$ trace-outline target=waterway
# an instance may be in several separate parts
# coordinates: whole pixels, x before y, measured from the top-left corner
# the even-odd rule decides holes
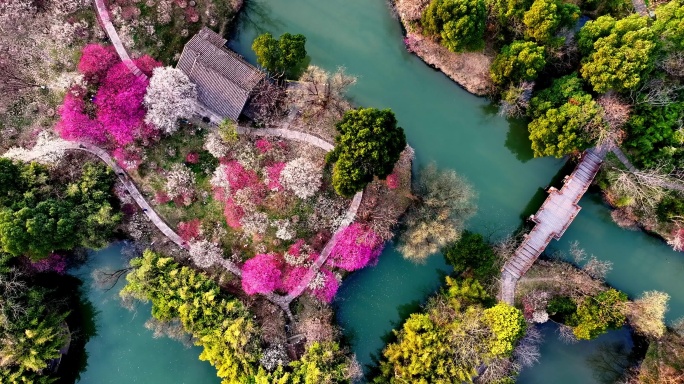
[[[240,19],[241,23],[232,47],[252,62],[256,60],[249,46],[257,33],[270,32],[276,36],[285,32],[305,34],[311,63],[333,72],[339,65],[360,78],[350,93],[357,105],[392,108],[417,154],[416,168],[434,160],[439,167],[453,169],[470,181],[478,192],[478,213],[469,223],[468,228],[495,239],[518,228],[525,217],[537,209],[544,197],[543,190],[561,171],[565,161],[551,158],[533,159],[524,125],[501,118],[487,100],[470,95],[440,73],[430,68],[404,49],[400,25],[391,15],[384,0],[250,0]],[[87,295],[99,313],[95,318],[98,334],[87,343],[88,366],[81,376],[82,383],[218,383],[211,366],[197,360],[198,348],[185,349],[180,343],[166,339],[155,339],[143,325],[149,317],[149,307],[141,305],[135,313],[121,308],[116,299],[117,288],[107,292],[92,290]],[[440,256],[435,254],[425,265],[415,265],[404,260],[392,246],[387,246],[377,266],[355,273],[343,283],[335,303],[339,321],[352,343],[352,347],[362,364],[372,364],[372,355],[380,351],[388,334],[430,294],[436,290],[449,269]],[[566,250],[570,241],[576,240],[590,253],[615,264],[607,282],[633,296],[645,290],[661,289],[672,296],[668,321],[684,316],[684,255],[672,251],[663,243],[642,233],[623,230],[612,223],[608,210],[597,195],[588,194],[579,202],[583,208],[561,241],[552,243],[553,249]],[[541,328],[546,338],[539,364],[522,372],[519,383],[548,383],[551,376],[554,383],[600,383],[590,358],[603,348],[620,343],[629,348],[631,344],[626,330],[612,332],[594,341],[568,345],[558,342],[551,324]],[[96,254],[80,272],[87,281],[92,269],[104,266],[115,268],[123,264],[115,246]]]

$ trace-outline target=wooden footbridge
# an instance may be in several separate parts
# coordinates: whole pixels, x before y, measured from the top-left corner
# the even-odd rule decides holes
[[[501,300],[513,305],[516,282],[523,276],[549,244],[552,239],[559,240],[574,219],[581,208],[578,203],[588,188],[598,171],[605,155],[605,149],[589,149],[582,154],[581,160],[571,175],[564,177],[564,186],[559,190],[553,187],[548,189],[549,195],[539,210],[535,214],[530,216],[530,220],[536,224],[529,233],[524,235],[524,239],[513,255],[505,264],[502,270],[501,288]]]

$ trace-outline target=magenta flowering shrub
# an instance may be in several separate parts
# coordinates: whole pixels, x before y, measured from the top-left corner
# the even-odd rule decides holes
[[[30,266],[32,270],[39,273],[54,272],[62,275],[66,273],[67,265],[67,260],[63,255],[52,253],[47,258],[36,261],[30,261]]]
[[[398,188],[399,184],[399,182],[398,177],[396,173],[392,173],[386,177],[386,184],[388,188],[393,190],[394,189]]]
[[[67,93],[63,102],[63,105],[59,107],[58,112],[60,119],[55,128],[63,139],[75,141],[87,141],[96,144],[101,144],[107,141],[106,133],[101,124],[86,113],[86,105],[83,99],[86,93],[86,89],[80,86],[74,86]]]
[[[309,271],[309,268],[298,266],[300,267],[287,268],[285,272],[281,287],[282,290],[289,294],[295,290],[303,280]]]
[[[247,187],[257,188],[261,184],[259,178],[255,172],[251,170],[246,170],[237,160],[231,160],[223,163],[225,166],[225,176],[230,186],[230,189],[232,193]]]
[[[180,222],[178,225],[178,233],[181,238],[185,241],[189,243],[190,242],[198,239],[201,233],[201,222],[199,219],[195,219],[187,222]]]
[[[147,79],[134,76],[124,64],[120,62],[112,67],[108,72],[96,94],[95,103],[97,110],[97,119],[105,128],[109,135],[118,146],[125,146],[140,136],[144,124],[145,110],[143,106],[143,101],[146,89],[149,83]]]
[[[142,77],[137,77],[131,73],[126,65],[114,56],[111,48],[93,44],[84,47],[79,67],[89,85],[99,87],[95,95],[89,94],[86,87],[74,86],[66,95],[63,104],[59,109],[60,120],[55,128],[61,137],[67,140],[87,141],[98,145],[110,141],[114,147],[124,147],[139,138],[146,142],[158,135],[157,130],[144,123],[145,110],[143,106],[143,99],[149,81]],[[152,68],[162,65],[147,55],[133,61],[144,73],[151,73]]]
[[[273,144],[268,140],[263,138],[256,140],[255,146],[257,149],[259,153],[264,154],[268,152],[272,149],[273,149]]]
[[[321,268],[318,274],[310,284],[309,289],[312,295],[324,302],[329,303],[333,300],[339,287],[339,283],[336,277],[332,272],[325,268]],[[314,288],[310,286],[314,284]],[[318,279],[322,281],[317,282]]]
[[[92,84],[96,84],[103,79],[108,70],[119,61],[119,59],[115,51],[113,46],[104,46],[97,44],[88,44],[83,48],[81,57],[78,66],[78,71],[83,74],[86,80],[87,81]]]
[[[157,204],[165,204],[171,201],[171,199],[165,191],[161,190],[155,192],[155,196],[154,199]]]
[[[244,211],[241,207],[237,205],[233,199],[230,197],[224,200],[224,216],[226,220],[227,225],[233,229],[237,229],[241,228],[241,221],[244,216]]]
[[[250,295],[258,293],[264,294],[273,292],[280,287],[280,281],[281,275],[280,264],[274,255],[266,254],[259,254],[248,260],[244,264],[242,268],[242,287],[245,292]]]
[[[286,164],[283,162],[278,162],[274,164],[266,167],[266,178],[265,182],[268,189],[272,191],[282,191],[283,187],[280,181],[280,175]]]
[[[365,226],[358,223],[353,223],[340,232],[337,237],[337,240],[326,263],[330,266],[341,268],[348,271],[354,271],[363,268],[368,265],[375,263],[383,248],[383,239]]]

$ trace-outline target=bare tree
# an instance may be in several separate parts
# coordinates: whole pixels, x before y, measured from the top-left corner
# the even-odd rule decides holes
[[[629,94],[633,104],[637,105],[642,104],[647,104],[653,106],[665,106],[671,104],[677,99],[677,95],[680,90],[684,89],[684,86],[678,85],[674,85],[670,82],[660,79],[651,79],[643,84],[643,85]]]
[[[574,334],[572,327],[562,324],[560,324],[558,330],[559,339],[563,342],[567,344],[573,344],[578,342],[578,340]]]
[[[499,114],[506,117],[517,118],[524,116],[528,108],[535,82],[523,81],[517,86],[511,85],[507,91],[503,95],[500,107]]]
[[[684,77],[684,52],[676,50],[667,55],[663,61],[657,65],[670,76],[680,78]]]
[[[348,88],[356,83],[356,77],[347,75],[341,66],[336,72],[331,74],[315,66],[310,66],[302,76],[298,82],[290,83],[287,90],[288,96],[288,105],[301,113],[305,123],[313,124],[320,130],[328,130],[321,132],[313,132],[327,137],[331,135],[330,130],[334,124],[352,106],[345,96]]]
[[[248,105],[246,114],[257,123],[266,126],[270,126],[274,125],[284,117],[287,111],[287,107],[286,102],[287,94],[284,88],[276,83],[268,80],[263,80],[254,88]]]
[[[537,363],[541,354],[539,348],[540,345],[543,341],[543,336],[539,330],[538,327],[532,324],[528,324],[525,335],[518,343],[513,353],[514,360],[519,367],[530,367]]]

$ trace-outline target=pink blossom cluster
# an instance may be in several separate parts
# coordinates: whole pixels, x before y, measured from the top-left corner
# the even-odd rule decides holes
[[[259,185],[260,181],[255,171],[245,169],[237,160],[231,160],[223,163],[225,167],[225,175],[228,181],[232,193],[247,187],[255,187]]]
[[[46,258],[42,259],[38,261],[31,261],[30,266],[34,271],[41,273],[50,272],[54,272],[62,275],[66,273],[67,265],[67,260],[63,255],[52,253]]]
[[[311,293],[320,300],[324,302],[329,303],[333,300],[339,287],[339,283],[334,274],[329,270],[325,268],[321,268],[319,272],[323,274],[324,280],[323,285],[312,290],[310,289]]]
[[[157,204],[163,204],[167,203],[172,200],[171,199],[165,191],[161,190],[157,191],[156,191],[154,199]]]
[[[198,239],[201,233],[201,221],[198,219],[194,219],[187,222],[180,222],[178,225],[178,234],[184,241],[189,242]]]
[[[370,228],[358,223],[353,223],[340,232],[337,236],[336,242],[326,263],[330,266],[334,267],[338,267],[348,271],[354,271],[363,268],[368,265],[376,263],[378,257],[382,251],[384,245],[382,238],[373,232]]]
[[[282,191],[283,187],[280,181],[280,175],[286,164],[286,163],[282,162],[278,162],[266,167],[266,179],[267,188],[272,191]]]
[[[258,293],[264,294],[273,292],[281,286],[281,273],[279,260],[274,255],[266,254],[259,254],[245,262],[242,268],[242,287],[245,292],[250,295]]]
[[[264,154],[268,152],[273,149],[273,144],[268,140],[263,138],[256,140],[255,146],[259,152],[259,153]]]
[[[398,188],[399,184],[399,182],[398,177],[396,173],[392,173],[386,177],[386,184],[388,188],[392,190]]]
[[[227,225],[232,228],[237,229],[241,228],[241,220],[244,216],[244,211],[241,207],[237,205],[232,197],[228,197],[228,198],[224,200],[224,216],[226,220]]]
[[[185,161],[188,163],[193,164],[197,164],[199,161],[199,154],[196,152],[191,152],[187,154]]]
[[[309,271],[309,268],[300,266],[295,267],[291,267],[286,269],[282,283],[281,289],[288,293],[288,294],[294,291],[304,279]]]
[[[56,127],[57,132],[66,140],[81,140],[101,144],[110,141],[116,146],[125,146],[139,138],[146,140],[158,134],[156,129],[144,123],[145,110],[142,103],[149,81],[144,78],[133,75],[125,64],[116,60],[111,48],[93,44],[85,46],[78,67],[90,86],[98,87],[95,96],[90,98],[86,88],[76,85],[66,95],[63,104],[59,109],[60,120]],[[162,65],[147,55],[133,61],[145,73],[151,73],[152,68]]]
[[[118,147],[112,151],[112,156],[117,162],[121,167],[129,171],[133,170],[138,168],[142,162],[142,157],[136,149],[132,148],[124,149],[126,148]]]

